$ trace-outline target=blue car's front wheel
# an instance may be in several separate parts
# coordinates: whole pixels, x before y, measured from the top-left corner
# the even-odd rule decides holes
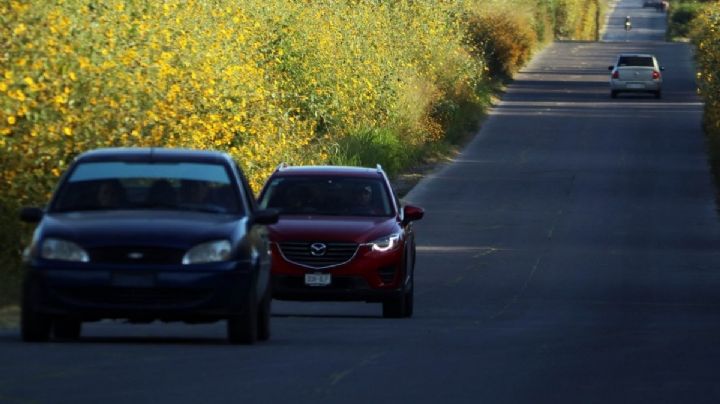
[[[56,339],[65,340],[76,340],[80,337],[82,328],[82,323],[80,320],[71,318],[55,318],[53,321],[53,335]]]
[[[254,288],[248,295],[245,309],[243,314],[230,316],[227,321],[227,331],[228,339],[231,344],[244,344],[248,345],[253,344],[258,340],[258,303],[255,297]]]

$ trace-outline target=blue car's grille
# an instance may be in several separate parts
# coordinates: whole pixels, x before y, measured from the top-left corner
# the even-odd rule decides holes
[[[119,247],[103,247],[90,249],[89,252],[91,262],[115,264],[181,264],[182,258],[185,252],[184,250],[167,248],[141,247],[131,247],[121,246]]]
[[[341,265],[351,260],[357,252],[358,244],[352,243],[340,243],[330,242],[326,243],[306,242],[282,242],[278,244],[283,257],[288,261],[306,267],[316,269],[328,268]],[[313,251],[313,246],[319,247]],[[320,249],[319,244],[325,247]]]

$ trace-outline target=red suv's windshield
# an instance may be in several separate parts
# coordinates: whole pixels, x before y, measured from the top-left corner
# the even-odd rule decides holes
[[[272,179],[261,196],[260,203],[261,208],[277,208],[281,214],[303,214],[345,216],[392,216],[393,212],[390,198],[384,184],[380,179],[336,176],[331,177],[319,176],[280,176]]]

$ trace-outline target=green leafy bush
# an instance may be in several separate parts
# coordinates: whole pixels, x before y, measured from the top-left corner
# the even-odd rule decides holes
[[[669,23],[669,36],[672,38],[680,37],[684,38],[689,36],[691,28],[691,23],[700,12],[702,5],[697,2],[693,2],[689,3],[678,3],[677,5],[673,5],[670,10]]]

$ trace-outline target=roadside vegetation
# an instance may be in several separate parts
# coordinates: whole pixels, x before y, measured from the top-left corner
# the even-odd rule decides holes
[[[691,23],[692,28],[689,32],[696,49],[697,79],[699,90],[704,102],[703,124],[707,137],[710,150],[710,159],[715,179],[720,190],[720,3],[715,1],[704,4]]]
[[[677,0],[672,2],[668,14],[668,25],[667,38],[672,41],[683,41],[689,39],[693,25],[693,21],[697,16],[703,12],[704,6],[712,0]]]
[[[169,0],[161,2],[146,0],[67,0],[47,3],[29,0],[0,0],[0,229],[0,306],[17,300],[21,248],[28,242],[30,228],[17,220],[19,206],[45,204],[52,188],[74,157],[85,150],[108,146],[166,146],[224,150],[230,153],[246,171],[256,191],[277,163],[381,165],[395,175],[431,154],[445,151],[475,128],[500,81],[510,78],[537,48],[554,38],[594,40],[601,0],[462,0],[444,3],[433,0],[317,0]]]

